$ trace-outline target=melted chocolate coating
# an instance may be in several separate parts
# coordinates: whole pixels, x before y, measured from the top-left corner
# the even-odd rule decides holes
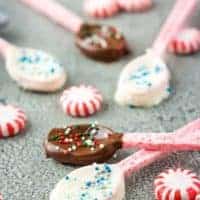
[[[117,60],[123,56],[128,53],[128,49],[126,41],[122,34],[117,31],[114,27],[105,25],[89,24],[83,24],[80,29],[79,33],[77,35],[76,40],[76,44],[85,55],[94,59],[106,62],[111,62]]]
[[[116,134],[110,129],[102,126],[96,125],[94,126],[89,124],[82,125],[70,126],[66,128],[55,128],[51,130],[44,144],[45,149],[47,157],[51,157],[56,160],[62,163],[70,164],[75,165],[87,165],[95,162],[100,163],[104,162],[110,158],[116,151],[122,147],[122,134]]]

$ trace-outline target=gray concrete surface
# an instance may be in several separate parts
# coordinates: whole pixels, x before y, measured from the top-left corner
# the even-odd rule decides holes
[[[130,59],[143,53],[145,48],[150,46],[171,7],[174,0],[155,0],[156,4],[153,10],[143,14],[120,14],[113,18],[104,21],[104,23],[115,25],[123,31],[128,40],[133,53],[120,61],[110,64],[99,63],[88,59],[81,55],[79,51],[74,46],[72,34],[68,33],[51,23],[45,18],[38,15],[22,5],[15,0],[0,0],[0,6],[10,15],[11,21],[10,25],[0,36],[20,46],[27,46],[45,50],[52,53],[59,58],[66,68],[70,78],[65,86],[76,85],[82,83],[94,85],[101,90],[104,96],[105,102],[103,111],[92,117],[85,119],[73,119],[64,115],[61,110],[58,104],[60,93],[52,94],[40,94],[23,91],[10,79],[5,69],[3,59],[0,63],[0,98],[6,98],[8,103],[12,103],[21,106],[27,113],[29,119],[29,123],[26,133],[14,138],[4,140],[0,140],[0,192],[2,192],[5,200],[47,200],[50,192],[55,184],[59,180],[74,168],[70,166],[64,166],[50,159],[46,159],[43,150],[42,143],[49,130],[54,127],[64,126],[70,123],[89,122],[96,120],[119,131],[171,131],[194,119],[198,118],[200,114],[200,59],[199,54],[187,57],[181,57],[169,56],[169,65],[171,68],[173,80],[174,93],[172,97],[157,107],[148,109],[133,109],[117,106],[113,100],[113,95],[119,74],[123,67]],[[127,200],[153,200],[153,180],[156,175],[163,170],[169,167],[175,167],[179,166],[193,169],[200,174],[200,154],[197,152],[187,152],[174,154],[161,161],[159,161],[135,174],[127,180]],[[82,1],[78,0],[62,0],[61,2],[83,16],[82,10]],[[109,162],[115,162],[125,157],[131,153],[130,151],[120,151],[117,158]],[[199,17],[196,13],[192,24],[200,26]]]

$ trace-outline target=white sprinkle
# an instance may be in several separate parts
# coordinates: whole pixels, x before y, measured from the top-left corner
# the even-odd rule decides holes
[[[85,140],[85,137],[83,136],[82,135],[81,140]]]
[[[71,128],[68,127],[65,131],[64,133],[66,134],[64,135],[68,135],[70,133],[71,129]]]
[[[93,135],[95,135],[97,131],[96,129],[92,129],[90,133]]]
[[[76,150],[77,149],[76,145],[72,145],[72,150]]]
[[[70,148],[69,146],[68,151],[70,151],[71,153],[72,149],[71,146]]]
[[[93,123],[92,123],[91,127],[96,127],[98,124],[98,122],[96,121]]]
[[[56,146],[56,150],[59,150],[59,148],[60,147]]]
[[[67,138],[64,139],[65,142],[69,142],[69,139]]]
[[[100,144],[99,146],[100,148],[104,148],[106,146],[104,144]]]
[[[90,150],[93,151],[96,149],[93,147],[91,147]]]
[[[115,158],[116,160],[117,156],[117,154],[116,152],[113,156],[113,158]]]

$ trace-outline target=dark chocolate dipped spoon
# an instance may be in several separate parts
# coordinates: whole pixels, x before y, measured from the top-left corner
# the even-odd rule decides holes
[[[134,133],[118,134],[109,128],[100,125],[94,124],[75,125],[64,128],[56,128],[51,130],[44,144],[46,153],[48,157],[51,157],[60,162],[69,164],[78,165],[86,165],[95,162],[99,163],[104,162],[111,158],[116,151],[121,148],[142,148],[150,150],[169,151],[179,151],[196,150],[200,150],[200,119],[199,119],[185,126],[184,128],[189,126],[198,127],[187,132],[184,137],[180,131],[176,131],[172,133],[163,133],[159,134],[155,133]]]
[[[128,52],[127,44],[123,36],[117,29],[112,26],[103,25],[88,23],[84,23],[81,18],[80,18],[70,11],[58,3],[52,0],[40,0],[40,3],[36,0],[19,0],[38,12],[43,15],[47,16],[51,20],[58,24],[64,28],[73,32],[76,36],[75,42],[79,49],[87,56],[93,59],[108,62],[114,61],[118,59],[124,55]]]

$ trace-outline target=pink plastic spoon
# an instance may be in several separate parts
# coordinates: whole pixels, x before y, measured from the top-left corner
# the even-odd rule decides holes
[[[84,54],[94,59],[103,61],[107,61],[107,62],[116,60],[127,53],[127,45],[125,39],[119,31],[115,28],[111,26],[84,23],[82,19],[74,14],[69,10],[53,0],[40,0],[38,3],[38,0],[19,0],[41,14],[47,16],[51,20],[61,26],[65,29],[69,30],[76,35],[76,44]]]
[[[125,148],[144,148],[149,150],[170,151],[179,151],[196,150],[200,150],[200,129],[196,129],[188,132],[183,135],[182,136],[182,132],[176,131],[172,133],[162,133],[158,134],[154,133],[135,133],[117,134],[112,130],[106,127],[100,125],[94,124],[86,124],[82,125],[77,125],[69,126],[65,128],[61,129],[57,128],[51,130],[48,136],[45,141],[45,150],[48,157],[51,157],[60,162],[69,164],[78,165],[85,165],[90,164],[96,162],[98,163],[107,161],[118,149]],[[200,119],[190,123],[189,126],[195,126],[200,123]],[[188,125],[184,126],[187,127]]]
[[[146,54],[137,58],[132,61],[123,69],[121,74],[119,80],[115,97],[115,101],[120,105],[129,105],[147,107],[153,106],[158,104],[168,97],[171,93],[170,82],[170,73],[168,68],[166,64],[163,59],[165,55],[166,49],[169,42],[181,29],[186,23],[196,7],[198,0],[177,0],[175,5],[172,11],[157,38],[153,44],[152,49],[148,50]]]
[[[53,190],[50,196],[50,200],[67,200],[81,199],[86,200],[90,199],[107,200],[122,200],[125,195],[125,180],[124,178],[129,176],[133,173],[152,163],[157,160],[167,155],[172,151],[167,152],[157,151],[153,151],[141,150],[116,164],[109,165],[107,164],[96,164],[83,167],[73,171],[59,182]],[[200,124],[198,119],[195,124],[194,122],[177,131],[180,135],[180,137],[185,135],[188,132],[194,132],[200,129]]]

